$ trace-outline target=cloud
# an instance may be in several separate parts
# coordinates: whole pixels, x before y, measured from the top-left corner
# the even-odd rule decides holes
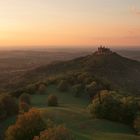
[[[132,6],[131,8],[131,12],[136,15],[139,15],[140,17],[140,8],[139,10],[136,6]]]

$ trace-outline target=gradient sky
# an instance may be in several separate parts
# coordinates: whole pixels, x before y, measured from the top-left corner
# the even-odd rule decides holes
[[[38,46],[92,46],[101,44],[105,45],[114,46],[140,46],[140,0],[0,0],[0,46]]]

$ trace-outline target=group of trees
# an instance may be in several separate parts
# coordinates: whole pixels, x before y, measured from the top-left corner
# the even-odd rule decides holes
[[[68,129],[64,126],[62,125],[58,125],[60,126],[56,126],[48,129],[40,133],[40,136],[33,137],[35,138],[32,140],[74,140],[74,138],[72,134],[70,133],[69,129]]]
[[[19,115],[15,124],[10,126],[7,130],[6,133],[5,140],[32,140],[34,136],[39,135],[40,131],[43,131],[46,127],[46,125],[43,120],[40,114],[39,110],[33,109],[32,108],[29,112]]]
[[[86,95],[92,99],[94,98],[94,97],[100,90],[105,89],[109,89],[108,83],[104,84],[101,83],[96,79],[92,76],[87,73],[70,73],[72,74],[67,74],[60,77],[57,77],[57,82],[58,86],[57,86],[59,91],[64,92],[69,91],[67,90],[72,90],[74,94],[75,97],[79,97],[82,96],[82,93],[86,93],[84,94]]]
[[[30,109],[29,112],[27,112],[23,114],[18,116],[16,123],[8,128],[6,132],[5,140],[73,140],[73,137],[69,130],[65,127],[61,125],[60,126],[56,126],[55,124],[50,121],[45,122],[42,118],[39,110],[35,109]]]
[[[47,89],[47,81],[45,82],[38,82],[31,84],[30,84],[26,86],[15,90],[10,93],[11,95],[17,98],[19,98],[23,93],[27,93],[31,95],[36,94],[45,94]]]
[[[62,92],[67,92],[65,91],[72,90],[73,92],[75,97],[80,97],[83,92],[86,92],[89,97],[91,98],[99,91],[97,90],[106,89],[109,87],[108,83],[102,82],[94,77],[95,76],[88,74],[90,73],[84,72],[72,72],[64,75],[62,74],[63,75],[49,77],[45,80],[42,82],[37,82],[33,84],[31,84],[21,89],[19,89],[11,93],[13,95],[11,96],[20,97],[22,93],[27,93],[31,95],[34,94],[42,94],[47,93],[47,88],[48,86],[54,84],[52,85],[57,85],[58,90]]]
[[[0,120],[4,119],[10,116],[12,116],[18,113],[18,104],[15,98],[14,98],[8,94],[4,93],[6,94],[2,93],[4,94],[0,94]]]
[[[8,117],[14,116],[18,114],[18,113],[22,113],[27,112],[30,108],[31,101],[30,99],[30,95],[25,93],[24,93],[19,97],[19,101],[15,98],[10,95],[11,94],[4,93],[2,94],[0,94],[0,120],[3,120],[7,118]]]
[[[140,112],[139,112],[136,117],[134,121],[134,122],[133,126],[139,136],[140,134]]]
[[[128,124],[132,124],[135,119],[136,115],[139,110],[138,104],[137,103],[133,98],[129,97],[125,97],[122,99],[120,99],[112,95],[111,92],[107,91],[102,91],[100,94],[100,98],[99,100],[99,96],[95,97],[91,105],[89,105],[89,110],[93,117],[98,118],[108,119],[109,120],[116,121]]]
[[[23,93],[19,98],[19,113],[21,113],[28,112],[30,108],[31,102],[31,98],[29,94],[25,93]]]

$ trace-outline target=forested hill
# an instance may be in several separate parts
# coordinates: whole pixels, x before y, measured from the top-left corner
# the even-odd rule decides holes
[[[60,62],[51,63],[51,64],[44,66],[42,66],[34,70],[30,71],[24,75],[24,82],[27,81],[35,81],[42,80],[49,76],[68,73],[71,72],[87,72],[89,73],[98,79],[105,81],[103,82],[108,82],[113,88],[126,91],[132,93],[136,94],[140,94],[140,90],[139,86],[140,80],[140,62],[123,57],[114,52],[108,51],[102,52],[101,53],[99,49],[98,51],[84,57],[80,57],[72,60]]]

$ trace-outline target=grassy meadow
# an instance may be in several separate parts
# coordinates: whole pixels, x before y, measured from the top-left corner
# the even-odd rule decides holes
[[[76,138],[78,140],[129,140],[139,140],[140,138],[140,137],[136,136],[134,130],[129,126],[119,123],[109,121],[105,120],[95,119],[91,118],[90,114],[88,113],[87,108],[89,101],[88,99],[86,100],[83,92],[83,96],[79,98],[75,98],[72,92],[59,92],[56,87],[57,86],[49,86],[46,92],[46,94],[42,95],[32,95],[31,99],[32,103],[32,107],[34,107],[40,109],[43,120],[47,122],[48,118],[52,120],[57,124],[63,124],[69,128],[72,132]],[[47,104],[47,98],[49,94],[53,94],[57,96],[58,97],[59,105],[58,107],[48,107]],[[0,124],[0,130],[3,135],[5,133],[4,132],[8,126],[14,123],[16,117],[12,117],[4,121]]]

